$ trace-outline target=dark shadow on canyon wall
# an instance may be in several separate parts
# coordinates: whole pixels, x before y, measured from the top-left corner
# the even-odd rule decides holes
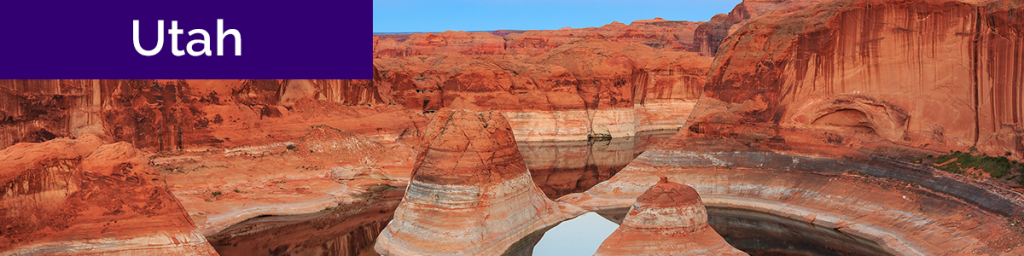
[[[220,255],[333,255],[337,256],[360,255],[377,255],[372,249],[378,235],[390,221],[405,192],[404,189],[379,185],[374,187],[366,194],[367,200],[353,204],[340,206],[334,209],[312,214],[284,216],[267,216],[254,218],[232,226],[223,231],[207,238]]]
[[[555,199],[567,194],[583,192],[601,182],[609,179],[648,148],[672,137],[678,131],[674,130],[642,132],[631,138],[615,138],[607,140],[569,141],[516,142],[535,183],[550,198]]]

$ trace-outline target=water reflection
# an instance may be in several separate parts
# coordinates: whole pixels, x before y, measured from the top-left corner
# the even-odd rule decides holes
[[[404,194],[404,190],[390,190],[364,203],[342,206],[332,211],[313,214],[289,216],[270,216],[251,219],[233,226],[207,239],[221,255],[376,255],[372,248],[377,236],[391,219]],[[571,193],[582,192],[597,184],[610,178],[646,149],[674,135],[676,131],[643,132],[632,138],[568,142],[518,142],[519,148],[536,184],[552,199]],[[579,232],[570,223],[593,224],[589,219],[599,217],[591,213],[563,224],[561,230],[571,232],[563,235],[558,231],[545,235],[546,230],[539,231],[529,236],[507,253],[513,255],[544,255],[548,250],[546,246],[535,247],[543,237],[563,237],[556,240],[573,239],[572,232]],[[606,222],[607,234],[590,233],[595,236],[600,236],[597,246],[616,226]],[[597,250],[596,245],[587,256]]]
[[[561,223],[557,226],[547,231],[533,249],[533,255],[559,255],[563,256],[580,255],[593,255],[600,246],[602,242],[618,228],[617,224],[608,221],[604,219],[596,213],[591,212]]]
[[[891,255],[882,249],[877,243],[838,232],[832,229],[769,214],[745,210],[724,208],[709,208],[709,224],[733,246],[752,255]]]
[[[377,236],[391,219],[404,193],[404,189],[393,189],[373,194],[366,202],[337,207],[333,211],[302,215],[259,217],[242,222],[208,238],[210,242],[220,255],[336,255],[340,256],[353,255],[376,255],[372,248]]]
[[[609,140],[574,141],[560,142],[518,142],[519,149],[536,184],[548,197],[554,199],[572,193],[584,192],[598,183],[609,179],[648,148],[673,136],[677,131],[658,131],[640,133],[631,138],[616,138]]]
[[[709,218],[709,223],[729,244],[754,256],[759,255],[890,255],[874,242],[842,233],[832,229],[770,214],[746,210],[714,207],[707,207]],[[628,207],[599,213],[605,220],[620,224],[628,211]]]

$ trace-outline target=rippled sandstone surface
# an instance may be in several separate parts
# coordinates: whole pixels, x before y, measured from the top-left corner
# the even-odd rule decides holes
[[[527,235],[583,213],[581,209],[571,205],[553,202],[534,184],[513,138],[512,129],[499,112],[477,112],[461,110],[444,110],[438,113],[427,127],[423,142],[429,145],[418,157],[412,180],[401,203],[395,213],[394,219],[379,236],[374,250],[384,255],[496,255],[506,251],[511,245]]]

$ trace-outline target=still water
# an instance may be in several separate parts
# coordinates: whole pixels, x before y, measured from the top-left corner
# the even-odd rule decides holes
[[[289,216],[267,216],[250,219],[208,238],[220,255],[376,255],[372,248],[377,236],[390,221],[404,193],[399,187],[371,194],[367,202],[357,205],[341,206],[333,210],[312,214]],[[628,139],[597,140],[581,142],[519,142],[518,145],[535,182],[549,198],[557,198],[567,194],[585,191],[600,182],[609,179],[645,150],[673,136],[674,132],[643,133]],[[753,255],[886,255],[874,243],[810,224],[762,213],[722,208],[708,208],[710,225],[732,245]],[[506,253],[511,255],[592,255],[607,236],[617,228],[628,209],[599,213],[589,213],[526,237]]]

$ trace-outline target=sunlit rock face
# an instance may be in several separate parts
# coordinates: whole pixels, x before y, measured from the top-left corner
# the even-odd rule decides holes
[[[708,223],[708,214],[696,190],[686,185],[670,182],[663,176],[660,181],[645,192],[634,202],[629,212],[621,224],[601,245],[595,255],[748,255],[728,244]]]
[[[711,58],[694,53],[693,31],[701,22],[672,21],[657,19],[635,21],[628,25],[616,22],[598,28],[566,29],[542,31],[453,32],[375,36],[375,69],[378,75],[371,84],[384,102],[428,113],[444,108],[462,108],[477,111],[499,110],[507,117],[519,141],[568,141],[612,137],[630,137],[641,131],[678,129],[685,122],[704,86]],[[431,50],[418,50],[422,45],[431,45]]]
[[[583,140],[594,137],[630,137],[641,131],[679,128],[685,122],[703,87],[710,58],[679,50],[657,49],[644,45],[597,39],[581,39],[563,44],[541,55],[527,56],[436,55],[375,59],[375,65],[382,75],[374,84],[390,103],[427,113],[444,108],[462,108],[477,111],[497,110],[502,112],[510,123],[519,141],[558,141]]]
[[[714,16],[707,22],[702,22],[694,31],[693,35],[695,48],[694,50],[705,56],[714,56],[717,52],[719,46],[727,37],[754,18],[767,15],[780,15],[814,6],[816,4],[830,0],[745,0],[735,6],[734,9],[727,14],[719,14]]]
[[[712,137],[723,136],[759,143],[771,140],[832,145],[879,150],[874,141],[946,153],[951,150],[968,151],[972,147],[985,154],[1024,160],[1024,78],[1024,67],[1018,63],[1024,58],[1024,27],[1013,14],[1023,10],[1019,1],[849,1],[827,1],[795,12],[757,17],[731,34],[719,47],[706,88],[688,124],[690,131]]]
[[[583,212],[579,207],[553,202],[534,184],[519,152],[507,121],[497,112],[476,112],[461,110],[441,110],[426,128],[425,143],[430,145],[419,155],[412,179],[402,202],[397,209],[393,220],[378,238],[375,250],[383,255],[499,255],[520,239],[536,231],[553,225],[565,219],[577,216]]]
[[[1007,64],[1008,59],[1020,60],[1023,42],[1021,22],[1012,22],[1009,14],[1022,12],[1020,1],[848,1],[827,1],[798,10],[754,17],[729,35],[719,47],[707,85],[683,131],[665,143],[640,155],[619,173],[582,194],[572,194],[560,199],[593,210],[627,207],[661,176],[685,182],[697,190],[708,206],[760,211],[808,222],[873,241],[890,254],[1024,254],[1024,237],[1015,220],[1024,216],[1024,198],[1004,184],[950,173],[912,162],[916,159],[953,150],[970,151],[1021,160],[1022,156],[1020,105],[1024,83],[1014,75],[1022,72],[1019,65]]]
[[[100,139],[90,134],[76,140],[59,139],[37,144],[21,143],[0,151],[0,189],[0,223],[4,223],[3,233],[0,239],[0,253],[18,255],[137,254],[156,255],[217,255],[213,249],[199,232],[179,202],[167,189],[162,176],[158,175],[143,153],[126,142],[104,145]]]

